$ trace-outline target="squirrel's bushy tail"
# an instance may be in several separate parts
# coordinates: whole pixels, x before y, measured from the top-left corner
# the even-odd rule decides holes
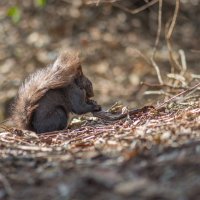
[[[45,68],[39,70],[32,74],[27,78],[19,89],[15,102],[12,108],[12,119],[18,128],[23,129],[30,129],[30,122],[32,114],[37,107],[38,101],[44,96],[47,91],[51,89],[60,88],[66,86],[71,82],[78,71],[80,67],[80,62],[78,54],[64,52],[59,56],[53,64]]]

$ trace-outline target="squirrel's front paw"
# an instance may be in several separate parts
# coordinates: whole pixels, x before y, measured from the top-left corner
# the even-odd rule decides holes
[[[91,99],[87,99],[87,104],[92,105],[92,108],[93,112],[101,111],[101,106],[97,104],[97,102]]]
[[[94,107],[93,111],[96,112],[101,111],[102,107],[101,109],[101,106],[96,104],[97,105],[92,106]]]

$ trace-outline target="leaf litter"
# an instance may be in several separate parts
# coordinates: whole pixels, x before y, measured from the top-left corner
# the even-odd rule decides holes
[[[105,198],[130,199],[134,196],[138,199],[151,199],[157,197],[160,199],[180,199],[184,196],[187,199],[197,199],[199,194],[198,189],[200,184],[200,103],[197,89],[197,92],[191,94],[189,98],[180,101],[180,94],[178,101],[174,98],[156,106],[148,106],[141,109],[136,113],[132,114],[129,111],[126,116],[119,120],[109,121],[105,119],[89,116],[84,116],[74,120],[75,126],[72,122],[69,129],[61,131],[46,133],[39,135],[32,132],[13,128],[4,128],[4,131],[0,133],[1,158],[0,167],[1,171],[0,181],[1,195],[5,198],[10,198],[15,197],[15,199],[25,198],[30,195],[35,191],[42,200],[48,194],[54,199],[63,197],[66,199],[84,199],[91,198],[100,199]],[[116,110],[114,107],[106,112],[111,115],[119,114],[123,112],[124,105],[115,104]],[[42,185],[43,194],[37,185]],[[51,188],[50,194],[47,188]],[[25,193],[17,191],[26,191]]]

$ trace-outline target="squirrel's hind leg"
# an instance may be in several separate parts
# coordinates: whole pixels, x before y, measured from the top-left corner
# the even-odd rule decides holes
[[[55,111],[50,112],[45,115],[41,115],[41,113],[36,111],[36,112],[33,117],[32,124],[33,131],[34,131],[37,133],[42,133],[55,131],[62,130],[67,127],[67,116],[65,112],[62,108],[63,107],[57,107],[53,110]]]

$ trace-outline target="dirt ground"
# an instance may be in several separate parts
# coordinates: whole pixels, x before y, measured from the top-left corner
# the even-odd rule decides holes
[[[164,84],[159,84],[156,72],[151,62],[158,26],[158,1],[153,0],[153,4],[144,10],[134,14],[128,10],[136,11],[146,5],[145,1],[109,1],[69,0],[57,1],[53,0],[45,1],[18,0],[0,1],[0,121],[8,118],[10,105],[16,95],[19,86],[28,74],[54,61],[60,50],[76,50],[80,52],[84,71],[91,80],[94,86],[95,98],[105,110],[115,104],[108,112],[113,114],[113,109],[120,113],[123,109],[142,108],[146,105],[152,105],[145,109],[141,109],[138,113],[128,115],[123,119],[111,122],[87,115],[75,118],[69,129],[57,132],[38,135],[28,131],[17,130],[9,121],[9,129],[5,124],[1,124],[0,143],[0,199],[60,199],[69,199],[78,200],[95,199],[100,200],[109,199],[120,200],[124,199],[153,200],[200,200],[200,95],[199,90],[200,66],[200,48],[200,0],[180,1],[180,8],[172,38],[173,54],[183,68],[177,68],[172,72],[173,61],[170,57],[165,34],[172,18],[177,1],[164,1],[162,12],[162,26],[160,40],[157,49],[155,60],[159,67]]]

